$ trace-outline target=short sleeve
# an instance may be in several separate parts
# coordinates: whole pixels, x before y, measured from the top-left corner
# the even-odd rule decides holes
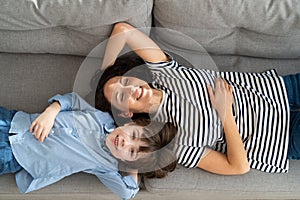
[[[164,52],[167,57],[168,61],[156,62],[151,62],[145,61],[145,62],[150,69],[161,68],[169,66],[173,66],[178,65],[175,59],[169,54],[165,52]]]
[[[203,154],[200,160],[207,156],[211,151],[212,149],[206,147],[204,150]]]
[[[207,148],[205,147],[198,147],[182,145],[180,145],[177,147],[178,159],[178,163],[188,168],[196,168],[198,164],[203,157]]]
[[[94,108],[87,103],[84,99],[80,97],[77,93],[73,92],[72,93],[68,93],[63,95],[58,94],[48,100],[49,105],[55,101],[59,102],[61,106],[61,111],[81,110],[95,110],[95,108]]]

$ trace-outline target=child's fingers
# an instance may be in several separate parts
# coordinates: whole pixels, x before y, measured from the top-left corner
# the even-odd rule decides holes
[[[31,133],[32,131],[33,133],[34,128],[36,125],[36,121],[33,121],[29,129]]]
[[[50,130],[51,129],[48,128],[44,129],[39,139],[40,142],[43,142],[45,138],[47,138],[49,134]]]
[[[38,126],[37,124],[34,128],[34,134],[36,139],[39,139],[42,133],[43,129],[43,127]]]
[[[46,135],[45,131],[43,131],[40,136],[38,140],[41,142],[43,142],[46,136]]]

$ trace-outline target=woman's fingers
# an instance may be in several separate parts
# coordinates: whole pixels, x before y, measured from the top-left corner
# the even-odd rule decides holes
[[[215,81],[215,90],[219,89],[221,87],[221,83],[220,78],[216,78]]]
[[[229,88],[228,87],[228,84],[224,79],[220,78],[216,78],[215,81],[215,90],[220,89],[220,90],[225,89]]]
[[[207,85],[207,88],[210,99],[213,99],[214,97],[214,93],[212,89],[211,85]]]
[[[227,83],[227,81],[221,78],[216,78],[215,80],[216,90],[217,88],[220,89],[225,89],[230,92],[232,92],[232,88],[230,84]]]
[[[231,107],[232,103],[232,88],[224,79],[220,78],[216,78],[215,81],[215,88],[213,89],[211,85],[207,85],[207,89],[211,103],[213,108],[217,110],[219,114],[222,119],[225,117],[226,111],[227,110]]]

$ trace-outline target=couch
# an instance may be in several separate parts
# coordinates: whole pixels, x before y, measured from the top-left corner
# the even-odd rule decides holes
[[[281,1],[281,0],[252,1],[234,0],[221,1],[195,0],[90,0],[86,1],[76,0],[1,0],[0,5],[0,105],[12,109],[23,110],[29,112],[41,112],[47,105],[47,99],[55,94],[75,91],[92,104],[93,100],[93,75],[100,65],[105,43],[115,22],[124,21],[143,29],[165,48],[183,56],[194,55],[205,56],[210,64],[200,62],[201,67],[212,66],[218,70],[258,72],[274,68],[282,75],[300,72],[300,3],[296,0]],[[146,179],[141,182],[141,191],[137,194],[136,199],[237,199],[300,199],[300,161],[290,161],[290,169],[288,174],[270,174],[251,169],[249,173],[239,176],[222,176],[209,173],[199,169],[188,169],[178,166],[176,170],[163,179]],[[54,184],[37,191],[24,195],[19,193],[12,174],[0,176],[0,199],[100,199],[119,199],[105,187],[96,177],[81,172],[70,176]],[[187,47],[184,39],[172,40],[173,34],[155,34],[155,28],[159,29],[174,30],[204,49],[200,50]],[[198,64],[197,56],[190,62],[194,66]]]

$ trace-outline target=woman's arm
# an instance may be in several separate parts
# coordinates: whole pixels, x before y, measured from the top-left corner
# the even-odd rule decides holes
[[[103,70],[112,65],[125,45],[127,45],[139,56],[144,60],[150,62],[156,62],[167,61],[167,57],[164,53],[153,40],[143,33],[137,29],[130,25],[126,23],[117,23],[114,27],[110,37],[107,44],[101,68]]]
[[[247,173],[249,170],[249,165],[243,143],[240,136],[234,117],[232,113],[232,89],[224,80],[220,79],[215,79],[215,91],[212,90],[211,86],[208,86],[208,90],[212,105],[216,109],[221,120],[223,125],[227,146],[227,153],[225,154],[215,151],[210,151],[207,156],[200,160],[198,167],[211,172],[218,174],[230,175]]]

